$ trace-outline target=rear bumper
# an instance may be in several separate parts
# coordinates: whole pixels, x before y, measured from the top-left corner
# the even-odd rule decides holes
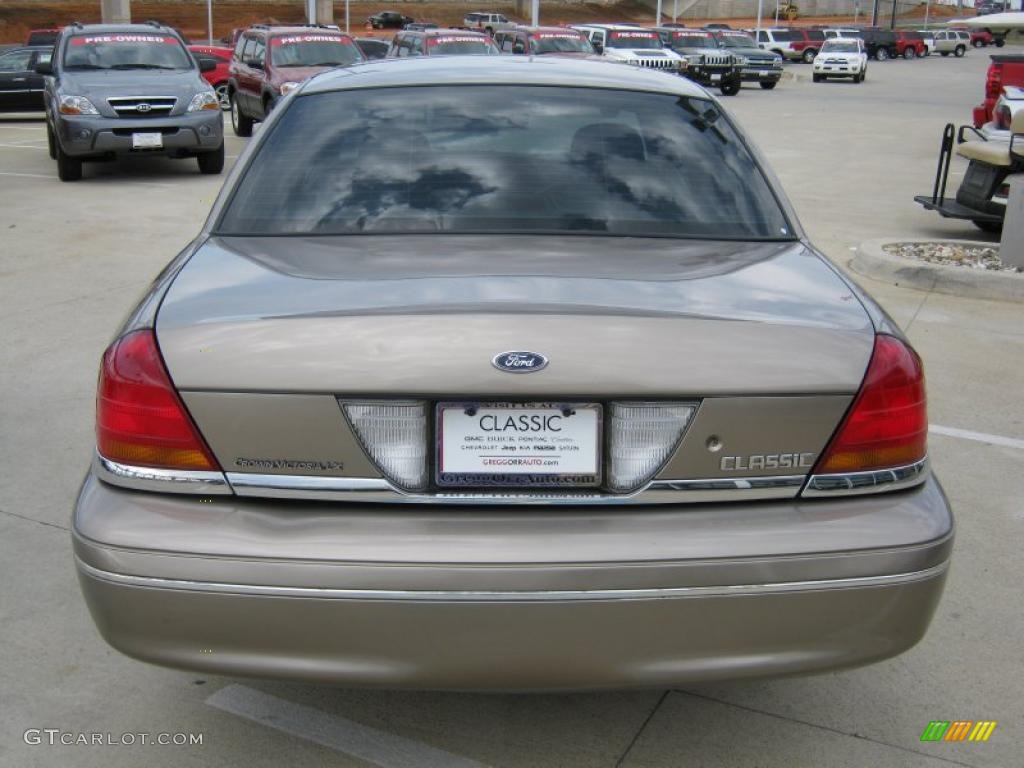
[[[915,644],[925,632],[943,588],[952,540],[952,516],[935,480],[915,490],[873,497],[747,505],[701,505],[653,510],[539,510],[363,508],[325,504],[171,497],[113,489],[90,476],[81,492],[73,526],[79,580],[97,626],[110,645],[140,660],[209,672],[374,686],[472,690],[546,690],[675,685],[692,681],[799,673],[861,664],[895,655]]]
[[[172,156],[194,154],[216,150],[223,144],[223,117],[221,112],[201,111],[196,113],[164,118],[111,118],[99,116],[59,116],[56,128],[62,148],[68,156],[81,157],[105,155],[155,154]],[[163,147],[159,149],[134,150],[132,136],[134,132],[141,133],[158,132],[162,134]]]

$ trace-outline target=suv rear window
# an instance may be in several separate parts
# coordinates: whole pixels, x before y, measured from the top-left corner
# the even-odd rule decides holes
[[[79,69],[191,69],[193,60],[176,36],[156,34],[134,33],[109,33],[93,35],[77,35],[70,38],[64,54],[63,67],[70,70]]]
[[[797,33],[786,30],[776,30],[771,32],[771,36],[775,41],[782,42],[794,41],[804,39]]]
[[[821,41],[825,39],[825,35],[824,31],[820,30],[805,30],[804,34],[805,33],[808,40],[815,41]]]
[[[346,234],[413,232],[601,233],[619,235],[727,239],[792,239],[787,221],[759,168],[723,113],[709,100],[654,93],[568,87],[450,85],[352,90],[301,96],[281,115],[262,142],[217,225],[219,235]]]
[[[351,39],[338,35],[319,33],[304,33],[298,34],[277,36],[271,39],[271,63],[277,67],[310,67],[347,65],[363,60],[363,55]]]

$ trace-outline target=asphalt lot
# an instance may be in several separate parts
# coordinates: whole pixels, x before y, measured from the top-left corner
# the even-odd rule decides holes
[[[87,165],[82,183],[59,183],[40,119],[0,117],[0,462],[0,627],[0,766],[261,766],[265,765],[494,766],[1024,766],[1024,682],[1021,537],[1024,527],[1024,308],[1013,304],[962,299],[860,280],[906,330],[925,359],[929,380],[932,459],[958,516],[958,540],[945,597],[925,641],[903,656],[871,667],[807,678],[712,685],[677,690],[568,695],[468,695],[349,690],[212,677],[147,666],[110,650],[95,631],[78,591],[70,551],[68,514],[91,452],[94,387],[99,357],[124,315],[157,272],[196,233],[223,179],[198,175],[194,160]],[[749,86],[725,103],[770,159],[816,244],[842,266],[859,240],[882,236],[987,238],[968,224],[943,221],[913,204],[912,195],[930,191],[941,129],[946,121],[966,122],[982,90],[988,54],[971,51],[966,57],[871,63],[867,82],[811,84],[806,65],[771,93]],[[27,745],[22,736],[30,728],[102,734],[202,733],[202,746]],[[929,720],[998,720],[988,743],[920,743]],[[228,138],[229,164],[245,141]]]

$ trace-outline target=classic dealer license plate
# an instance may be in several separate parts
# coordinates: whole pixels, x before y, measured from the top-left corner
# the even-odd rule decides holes
[[[162,133],[132,133],[132,147],[136,149],[157,148],[163,148]]]
[[[442,403],[437,405],[437,483],[443,486],[498,486],[581,487],[598,485],[601,479],[601,408],[598,404],[528,403]]]

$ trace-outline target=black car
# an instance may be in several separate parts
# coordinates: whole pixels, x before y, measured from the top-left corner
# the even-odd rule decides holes
[[[31,111],[44,111],[44,77],[36,72],[35,68],[38,63],[46,63],[50,61],[53,50],[52,46],[41,45],[14,49],[0,54],[0,112]]]
[[[358,38],[354,41],[364,55],[368,60],[385,58],[390,46],[388,41],[372,38]]]
[[[870,58],[882,61],[899,56],[898,36],[894,30],[874,27],[859,28],[859,35],[864,42],[867,53]]]
[[[368,17],[367,22],[372,28],[377,29],[393,28],[400,29],[414,22],[413,18],[394,11],[382,11]]]

